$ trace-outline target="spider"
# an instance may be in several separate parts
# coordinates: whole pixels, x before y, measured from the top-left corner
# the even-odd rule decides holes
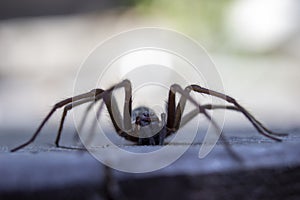
[[[210,120],[215,128],[221,131],[217,124],[216,124],[207,111],[207,110],[218,109],[224,109],[241,112],[251,123],[260,134],[276,141],[281,141],[281,136],[288,135],[284,133],[276,133],[268,129],[244,108],[233,98],[227,95],[196,85],[190,85],[183,89],[180,85],[176,84],[171,85],[168,96],[167,107],[167,113],[161,113],[161,119],[149,108],[142,106],[132,110],[132,89],[131,82],[126,79],[106,90],[100,89],[94,89],[89,92],[78,95],[61,101],[55,104],[52,109],[39,126],[34,134],[28,141],[17,147],[11,150],[12,153],[28,145],[34,141],[42,129],[45,124],[56,110],[63,107],[64,108],[55,142],[56,147],[60,147],[59,143],[65,118],[68,112],[75,107],[89,102],[93,103],[87,108],[87,112],[95,102],[101,100],[106,106],[114,128],[117,134],[125,139],[136,143],[139,145],[163,145],[165,138],[175,133],[183,126],[199,113],[202,113],[209,120]],[[112,94],[114,90],[122,87],[125,91],[125,101],[123,109],[123,119],[116,119],[112,104],[115,100]],[[191,91],[216,97],[224,100],[233,105],[214,105],[208,104],[202,105],[193,98],[190,94]],[[197,107],[182,117],[182,114],[185,108],[187,100]],[[149,128],[152,129],[153,127],[158,130],[156,133],[149,136]],[[176,106],[175,98],[177,93],[181,95],[178,103]],[[116,113],[120,116],[120,113]]]

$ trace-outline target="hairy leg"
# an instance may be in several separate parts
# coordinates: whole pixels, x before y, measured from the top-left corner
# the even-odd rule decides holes
[[[236,101],[236,100],[229,96],[215,91],[200,87],[200,86],[196,85],[192,85],[185,88],[185,93],[189,93],[192,91],[199,93],[207,94],[213,96],[223,99],[228,102],[233,104],[235,106],[224,106],[224,109],[228,109],[237,111],[243,113],[244,115],[251,123],[256,129],[258,132],[267,137],[277,141],[281,141],[281,139],[274,136],[284,136],[288,134],[282,133],[277,133],[273,132],[268,129],[244,108],[239,104]],[[181,125],[182,115],[183,112],[185,108],[186,103],[186,99],[187,100],[185,96],[181,96],[180,100],[176,109],[174,116],[174,126],[175,130],[178,130]],[[223,108],[221,107],[219,106],[219,108]],[[205,108],[208,109],[208,107]]]
[[[244,114],[245,117],[249,120],[259,133],[269,138],[277,141],[281,141],[281,139],[274,136],[285,136],[288,134],[282,133],[276,133],[268,129],[260,122],[256,119],[255,119],[253,115],[252,115],[243,107],[233,98],[227,95],[211,90],[201,87],[197,85],[192,85],[188,87],[192,88],[190,89],[196,92],[209,95],[220,98],[228,102],[228,103],[232,103],[233,105],[237,107],[238,111],[239,111]]]
[[[169,135],[177,131],[179,129],[176,129],[175,124],[176,115],[175,106],[175,97],[176,93],[182,94],[181,95],[182,99],[181,97],[182,103],[181,101],[182,104],[184,100],[184,106],[179,103],[178,107],[183,111],[186,101],[189,100],[193,105],[197,107],[197,109],[198,113],[202,113],[212,124],[215,129],[220,133],[220,137],[221,139],[224,143],[226,149],[229,153],[235,160],[240,161],[242,160],[231,148],[228,141],[225,138],[222,134],[222,130],[221,129],[215,121],[211,117],[204,107],[200,104],[193,98],[191,97],[189,93],[190,93],[189,88],[186,88],[184,91],[179,85],[175,84],[173,85],[172,85],[169,91],[168,110],[167,131],[168,129],[167,135]],[[180,116],[181,118],[181,113]]]
[[[28,145],[34,141],[42,129],[43,127],[53,114],[56,110],[70,103],[78,101],[83,99],[90,98],[96,95],[97,95],[98,90],[96,89],[89,92],[72,97],[66,99],[59,102],[55,104],[51,110],[41,123],[31,138],[26,142],[12,149],[11,152],[14,152]]]
[[[107,106],[116,131],[122,136],[133,141],[135,138],[130,136],[119,127],[121,123],[114,120],[114,115],[112,105],[110,100],[111,96],[111,92],[115,89],[122,87],[126,88],[125,89],[125,95],[126,97],[124,107],[124,125],[125,129],[127,128],[131,128],[131,84],[128,80],[125,80],[118,84],[117,84],[104,92],[102,89],[95,89],[89,92],[66,99],[57,103],[43,120],[38,128],[31,138],[26,142],[19,146],[11,150],[12,153],[28,145],[34,141],[46,123],[50,118],[56,110],[67,105],[67,106],[62,116],[61,123],[58,134],[56,140],[56,145],[59,146],[59,141],[64,120],[69,110],[74,107],[76,102],[79,101],[76,105],[77,106],[90,101],[101,99],[103,98],[106,105]],[[68,106],[69,103],[74,103],[74,105]],[[85,102],[84,99],[89,99]],[[82,103],[79,103],[81,101],[82,99]]]

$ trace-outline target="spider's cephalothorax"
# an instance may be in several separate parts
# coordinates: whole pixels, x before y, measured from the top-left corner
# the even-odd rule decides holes
[[[162,120],[160,120],[153,110],[144,106],[140,106],[142,107],[138,107],[132,111],[132,120],[136,137],[138,137],[138,144],[143,145],[156,145],[160,144],[161,139],[160,138],[163,134],[164,129],[162,131],[164,121],[165,119],[164,118],[165,114],[161,114],[162,118]]]
[[[132,120],[135,124],[143,127],[148,125],[152,122],[158,122],[159,120],[154,111],[149,108],[143,106],[135,108],[132,112]]]
[[[12,151],[16,151],[24,147],[33,142],[47,121],[58,108],[64,108],[55,143],[58,148],[59,146],[59,142],[65,118],[69,110],[77,106],[90,102],[90,104],[83,119],[83,122],[91,108],[96,103],[101,100],[105,104],[108,111],[115,130],[118,135],[138,144],[153,145],[162,145],[165,138],[177,132],[179,128],[185,125],[199,113],[204,114],[207,119],[211,121],[212,124],[217,130],[222,131],[211,117],[207,110],[218,109],[224,109],[236,111],[241,113],[247,118],[260,134],[277,141],[282,141],[278,136],[285,136],[286,134],[272,132],[268,129],[244,108],[233,98],[227,95],[196,85],[190,85],[183,89],[177,84],[171,85],[168,96],[167,107],[167,112],[161,114],[161,120],[157,117],[151,109],[144,107],[138,107],[132,111],[132,93],[131,82],[128,80],[124,80],[106,90],[100,89],[94,89],[89,92],[78,95],[61,101],[56,104],[42,122],[31,138],[23,144],[11,150]],[[125,88],[125,101],[123,109],[123,119],[115,119],[112,104],[115,100],[112,94],[114,89]],[[222,99],[232,105],[213,105],[209,104],[203,105],[195,100],[190,94],[190,92],[194,92],[208,95]],[[191,102],[196,108],[182,117],[187,101]],[[176,94],[180,94],[181,96],[176,106]],[[221,139],[225,141],[221,134]],[[100,113],[101,109],[97,111]]]

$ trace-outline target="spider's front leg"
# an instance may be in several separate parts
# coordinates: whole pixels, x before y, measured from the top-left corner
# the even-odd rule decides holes
[[[42,129],[43,127],[53,114],[56,110],[65,106],[71,103],[80,101],[86,99],[90,99],[94,97],[100,92],[98,89],[96,89],[89,92],[83,94],[68,98],[59,102],[55,104],[51,110],[41,123],[31,138],[26,142],[12,149],[11,152],[14,152],[28,145],[34,141]],[[57,137],[58,139],[59,137],[59,136]],[[58,134],[60,135],[60,133]],[[66,116],[66,113],[65,114]]]
[[[59,143],[61,135],[63,128],[64,123],[67,113],[73,108],[77,106],[81,105],[85,103],[90,102],[95,100],[95,97],[91,97],[89,98],[83,99],[79,101],[72,103],[69,104],[64,107],[64,109],[61,119],[60,124],[57,135],[55,142],[56,147],[60,147]],[[100,91],[103,92],[103,90]]]
[[[191,85],[187,87],[186,87],[184,91],[184,92],[188,94],[192,91],[199,93],[207,94],[216,97],[220,98],[228,102],[233,104],[235,106],[214,105],[210,105],[210,104],[201,106],[204,109],[224,109],[237,111],[243,113],[245,117],[249,120],[259,133],[269,138],[277,141],[281,141],[281,139],[274,136],[285,136],[288,134],[282,133],[276,133],[268,129],[252,115],[244,108],[233,98],[227,95],[211,90],[201,87],[197,85]],[[193,111],[192,111],[182,118],[182,114],[185,108],[186,102],[187,99],[185,95],[182,95],[181,97],[178,105],[175,112],[174,124],[174,128],[178,131],[179,127],[184,125],[199,113],[197,109]]]
[[[129,80],[125,80],[117,84],[110,89],[107,94],[103,98],[103,100],[107,108],[114,127],[117,133],[122,136],[126,135],[131,139],[130,135],[126,133],[132,130],[131,118],[132,108],[132,90],[131,83]],[[123,109],[123,120],[120,113],[120,112],[117,107],[115,99],[112,95],[113,90],[118,89],[120,88],[124,88],[125,92],[125,101]]]
[[[137,142],[138,138],[131,135],[133,130],[131,122],[132,97],[132,93],[131,84],[129,80],[125,80],[121,82],[104,91],[95,96],[94,102],[91,103],[87,108],[85,112],[81,122],[79,126],[80,131],[83,126],[85,121],[90,110],[99,100],[103,100],[99,109],[96,114],[95,122],[96,122],[102,109],[104,103],[107,108],[110,117],[114,128],[118,135],[128,140],[132,141]],[[119,110],[117,107],[116,99],[112,94],[114,90],[118,89],[123,87],[125,91],[125,101],[123,109],[123,120]],[[75,104],[74,106],[67,107],[64,109],[68,110],[76,106]],[[95,127],[95,123],[92,126],[93,129]],[[91,141],[91,136],[87,142]],[[62,119],[65,116],[63,115]]]
[[[243,107],[233,98],[229,96],[212,90],[205,88],[201,87],[198,85],[190,85],[192,86],[187,86],[189,87],[194,91],[198,93],[201,93],[209,95],[220,98],[234,105],[237,109],[232,109],[230,110],[235,110],[241,112],[247,118],[260,134],[264,135],[264,136],[277,141],[283,141],[279,138],[275,136],[285,136],[289,134],[283,133],[276,133],[268,129],[252,115]]]
[[[233,158],[238,161],[242,161],[242,160],[230,147],[229,143],[222,134],[222,130],[221,129],[215,121],[209,114],[203,106],[193,98],[190,96],[190,92],[191,88],[187,86],[184,90],[177,84],[173,84],[169,90],[168,109],[167,130],[168,130],[167,135],[167,136],[177,131],[180,127],[180,123],[182,116],[182,114],[185,108],[186,102],[188,100],[195,106],[197,107],[197,114],[202,113],[212,124],[215,129],[220,133],[220,137],[223,142],[224,142],[225,146],[226,149]],[[175,106],[175,97],[176,93],[177,93],[181,94],[181,98],[176,108]]]
[[[186,105],[186,101],[188,100],[194,105],[197,107],[197,114],[201,113],[204,114],[207,119],[211,121],[218,130],[221,131],[219,127],[218,126],[207,112],[205,108],[198,102],[192,98],[189,94],[191,90],[190,87],[186,87],[184,90],[177,84],[173,84],[175,85],[172,85],[169,91],[168,104],[168,114],[167,123],[166,125],[168,130],[167,136],[177,131],[180,127],[181,120],[182,118],[182,114],[184,110]],[[181,94],[181,98],[176,108],[175,104],[175,99],[176,93],[177,93]]]
[[[68,112],[73,108],[82,104],[93,101],[97,101],[103,99],[106,105],[113,123],[115,129],[120,136],[124,137],[129,140],[133,141],[137,141],[137,138],[127,134],[124,130],[132,129],[131,126],[131,106],[132,102],[131,97],[131,84],[129,80],[125,80],[115,85],[109,89],[105,91],[101,89],[95,89],[89,92],[66,99],[57,103],[43,120],[38,128],[31,138],[26,142],[19,146],[11,150],[12,153],[32,143],[36,138],[42,129],[45,124],[50,118],[57,109],[64,107],[64,109],[61,120],[57,135],[55,142],[56,146],[59,146],[59,142],[61,134],[63,127],[64,121]],[[125,87],[125,94],[124,115],[123,123],[120,121],[118,121],[113,117],[117,115],[113,110],[111,102],[111,95],[113,90],[121,87]],[[124,123],[124,127],[120,126]]]

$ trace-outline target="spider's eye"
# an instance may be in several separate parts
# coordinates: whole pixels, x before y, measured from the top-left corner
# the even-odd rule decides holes
[[[149,117],[149,113],[144,112],[143,115],[143,116],[148,117]]]

